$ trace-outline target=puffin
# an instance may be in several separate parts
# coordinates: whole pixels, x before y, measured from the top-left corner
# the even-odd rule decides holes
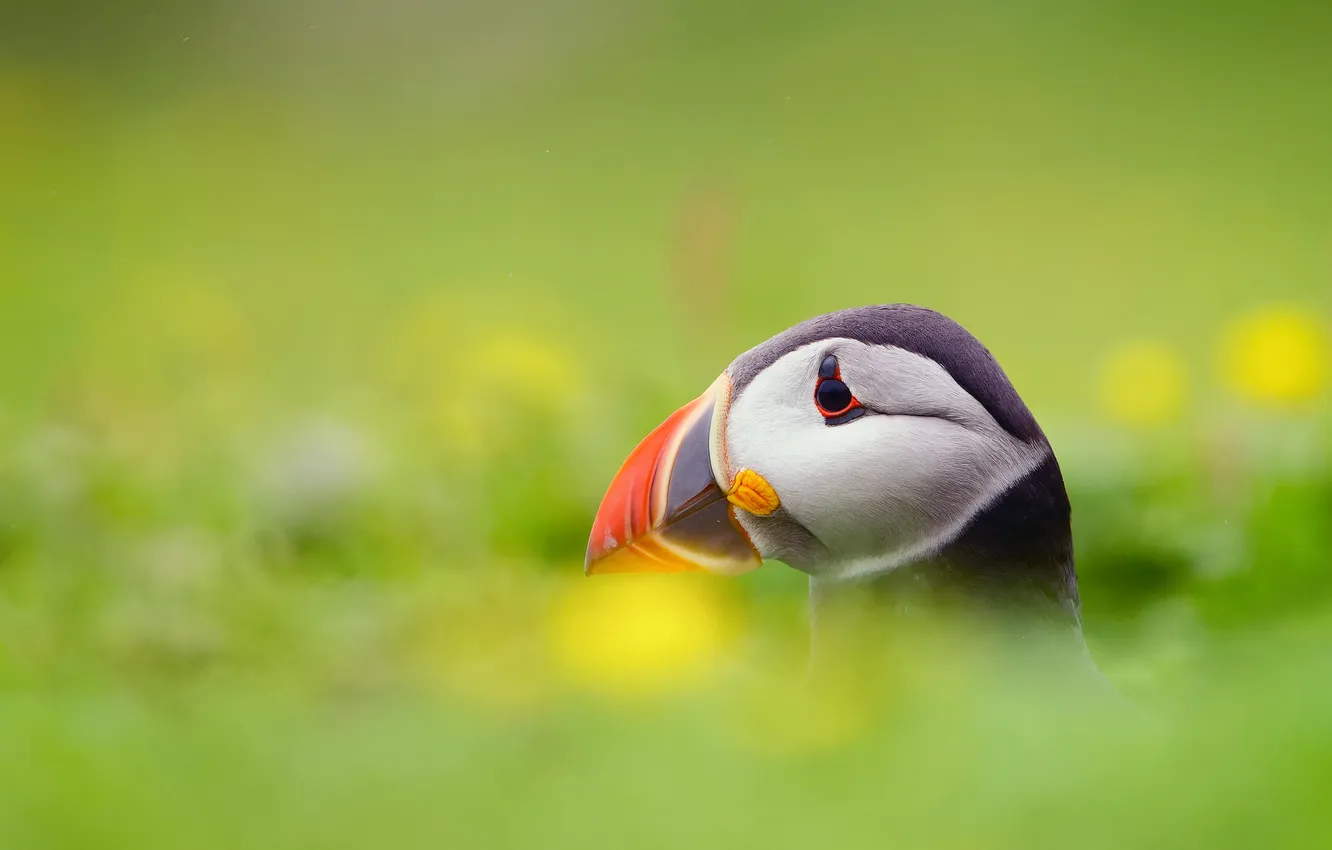
[[[734,576],[775,560],[808,575],[814,624],[848,591],[889,601],[892,610],[945,610],[983,617],[1000,612],[1010,621],[1062,636],[1086,663],[1068,494],[1051,443],[991,352],[961,324],[934,310],[907,304],[884,304],[841,310],[799,323],[738,356],[701,395],[672,414],[635,447],[610,483],[591,527],[584,573],[701,572]]]

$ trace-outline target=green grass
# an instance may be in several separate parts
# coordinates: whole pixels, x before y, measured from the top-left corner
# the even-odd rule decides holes
[[[1230,394],[1218,350],[1232,321],[1265,304],[1292,302],[1327,326],[1329,205],[1327,11],[1312,4],[948,3],[925,6],[575,2],[457,7],[168,4],[37,4],[0,28],[0,730],[0,848],[663,846],[1118,847],[1327,846],[1331,773],[1332,433],[1326,390],[1309,404],[1260,408]],[[805,584],[779,565],[709,589],[735,628],[684,676],[628,696],[603,658],[579,674],[551,622],[593,593],[578,575],[588,526],[607,481],[633,443],[747,347],[816,312],[887,300],[921,302],[956,316],[992,348],[1051,435],[1070,486],[1088,641],[1105,672],[1146,716],[1067,695],[963,636],[939,647],[873,634],[855,665],[801,690]],[[1185,369],[1182,414],[1157,428],[1131,429],[1101,407],[1101,364],[1121,342],[1159,339]],[[614,642],[623,623],[587,615],[589,634]]]

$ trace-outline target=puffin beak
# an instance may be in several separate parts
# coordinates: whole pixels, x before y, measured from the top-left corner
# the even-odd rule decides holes
[[[623,572],[676,572],[699,571],[733,575],[759,567],[762,558],[734,517],[726,486],[718,481],[713,467],[726,468],[713,460],[724,451],[724,428],[730,392],[730,380],[724,373],[704,394],[675,412],[636,447],[613,479],[594,520],[585,561],[586,575]]]

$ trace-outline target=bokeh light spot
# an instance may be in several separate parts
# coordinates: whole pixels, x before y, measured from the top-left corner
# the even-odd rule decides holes
[[[478,352],[479,380],[497,382],[508,396],[540,409],[557,410],[566,405],[576,391],[578,374],[572,359],[566,351],[552,340],[540,338],[532,334],[500,332],[486,337]]]
[[[1223,375],[1231,389],[1240,397],[1253,404],[1276,407],[1302,406],[1312,401],[1321,393],[1326,380],[1328,339],[1325,328],[1310,312],[1294,307],[1278,306],[1257,311],[1238,320],[1223,338],[1221,355]]]
[[[577,420],[583,399],[575,348],[539,329],[539,322],[524,318],[495,322],[493,305],[465,298],[438,298],[413,305],[387,335],[390,339],[381,356],[384,379],[400,391],[402,400],[421,424],[443,438],[440,443],[462,456],[490,457],[531,441],[535,434],[549,433]]]
[[[558,665],[573,685],[612,696],[645,696],[680,690],[698,682],[713,668],[736,632],[737,613],[714,578],[700,577],[632,575],[600,577],[576,583],[556,602],[551,623],[552,648]]]

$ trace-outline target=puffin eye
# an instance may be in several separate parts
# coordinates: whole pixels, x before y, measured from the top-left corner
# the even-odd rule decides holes
[[[850,390],[844,382],[836,378],[830,378],[819,381],[816,392],[816,402],[822,414],[826,417],[833,417],[845,413],[853,404],[855,400]]]
[[[837,358],[833,355],[827,355],[822,361],[818,372],[819,378],[815,390],[815,404],[828,425],[838,425],[858,418],[866,412],[841,377]]]

